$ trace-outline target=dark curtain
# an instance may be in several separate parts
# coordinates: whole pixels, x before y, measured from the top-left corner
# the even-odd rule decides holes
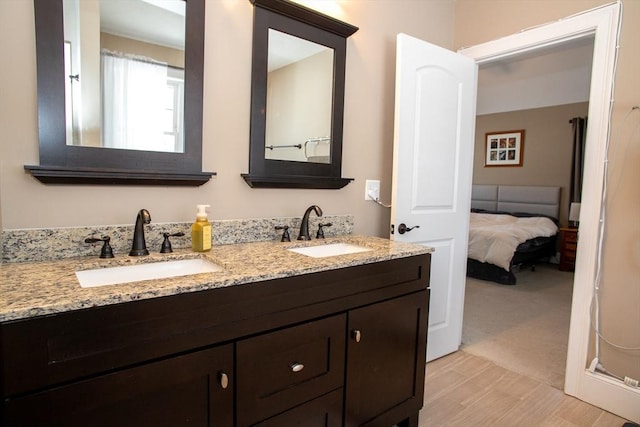
[[[587,118],[576,117],[570,120],[573,131],[573,149],[571,174],[570,198],[569,202],[581,202],[582,182],[585,146],[587,127]]]

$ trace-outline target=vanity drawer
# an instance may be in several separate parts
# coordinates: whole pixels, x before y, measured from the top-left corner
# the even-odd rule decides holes
[[[243,340],[237,342],[237,420],[239,426],[250,425],[280,413],[292,407],[309,401],[330,391],[341,387],[344,380],[344,363],[346,315],[342,314]]]
[[[344,390],[340,388],[325,395],[261,422],[255,425],[255,427],[270,427],[293,426],[318,427],[338,427],[342,426],[343,401],[343,394]]]

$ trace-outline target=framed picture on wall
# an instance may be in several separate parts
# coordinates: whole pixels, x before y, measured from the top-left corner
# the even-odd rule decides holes
[[[524,140],[525,130],[512,130],[514,131],[492,132],[486,133],[485,138],[486,142],[485,153],[485,167],[504,166],[522,166],[523,162]]]

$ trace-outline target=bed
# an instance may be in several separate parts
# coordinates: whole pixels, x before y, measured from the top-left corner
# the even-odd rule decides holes
[[[542,186],[478,185],[473,185],[472,190],[468,256],[467,265],[467,276],[507,285],[516,285],[515,271],[525,264],[533,266],[542,259],[555,256],[560,200],[560,187]],[[498,251],[503,258],[496,258],[489,256]],[[506,253],[508,244],[512,246],[508,255]],[[492,250],[498,246],[500,250]],[[505,238],[508,242],[502,243]]]

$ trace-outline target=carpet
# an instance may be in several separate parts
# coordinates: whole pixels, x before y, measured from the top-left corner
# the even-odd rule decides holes
[[[517,285],[507,286],[467,277],[461,349],[472,354],[486,358],[498,365],[527,376],[562,390],[564,385],[573,282],[573,273],[559,271],[556,264],[539,264],[534,272],[526,268],[516,273]]]

